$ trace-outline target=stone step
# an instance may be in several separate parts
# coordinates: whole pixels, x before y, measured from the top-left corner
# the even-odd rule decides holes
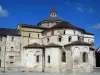
[[[94,72],[100,72],[100,67],[95,67],[94,70]]]

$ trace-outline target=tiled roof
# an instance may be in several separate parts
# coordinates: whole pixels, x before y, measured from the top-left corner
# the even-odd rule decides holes
[[[93,35],[95,35],[89,32],[85,32],[85,34]]]
[[[68,46],[77,45],[87,45],[91,46],[92,45],[86,42],[76,41],[74,42],[73,42],[69,44],[64,45],[64,46]]]
[[[67,22],[62,22],[56,25],[49,29],[58,29],[67,28],[76,29],[84,31],[86,31],[82,29],[69,23]]]
[[[17,29],[12,29],[4,28],[0,28],[0,36],[5,36],[9,35],[14,36],[21,36],[20,31]]]
[[[24,47],[25,48],[43,48],[43,45],[38,44],[36,43],[32,43],[34,44],[30,44]]]
[[[46,29],[48,28],[41,27],[34,25],[22,24],[18,24],[22,27],[32,28],[41,29]]]
[[[43,47],[61,47],[63,46],[56,44],[52,43],[50,44],[49,44]]]
[[[60,22],[65,21],[57,17],[50,17],[38,23],[37,25],[40,25],[42,23],[48,22],[46,23],[53,22]]]
[[[44,20],[45,21],[53,21],[51,22],[60,21],[65,21],[57,17],[50,17]]]
[[[85,33],[85,30],[71,24],[67,22],[64,21],[60,23],[55,25],[55,26],[52,27],[47,30],[57,29],[65,29],[63,28],[70,29],[76,29],[81,31]],[[42,31],[45,32],[46,30]]]

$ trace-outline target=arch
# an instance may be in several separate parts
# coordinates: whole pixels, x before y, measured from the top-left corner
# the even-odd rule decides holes
[[[73,39],[72,38],[70,35],[68,38],[68,42],[69,42]]]
[[[72,52],[73,52],[73,57],[75,58],[76,56],[77,60],[80,56],[80,51],[79,47],[75,47]]]
[[[62,62],[66,62],[66,52],[64,52],[66,51],[62,52]]]
[[[88,47],[84,47],[82,50],[85,52],[88,52],[88,50],[89,52]]]
[[[82,55],[83,59],[83,62],[87,62],[88,58],[88,54],[85,52],[83,52],[83,57]]]
[[[79,47],[75,47],[73,50],[73,60],[74,64],[79,64],[80,62],[80,51]]]

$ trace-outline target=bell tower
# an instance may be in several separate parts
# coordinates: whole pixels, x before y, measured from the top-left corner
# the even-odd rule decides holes
[[[52,17],[56,17],[57,15],[57,13],[55,9],[53,7],[50,12],[50,16]]]

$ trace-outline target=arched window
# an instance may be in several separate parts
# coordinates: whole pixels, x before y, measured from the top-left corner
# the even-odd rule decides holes
[[[83,54],[83,62],[87,62],[88,55],[85,51]]]
[[[73,39],[72,38],[70,35],[68,38],[68,42],[69,42]]]
[[[62,54],[62,62],[66,62],[66,53],[64,51]]]
[[[61,42],[62,41],[62,37],[60,36],[59,35],[58,41]]]

